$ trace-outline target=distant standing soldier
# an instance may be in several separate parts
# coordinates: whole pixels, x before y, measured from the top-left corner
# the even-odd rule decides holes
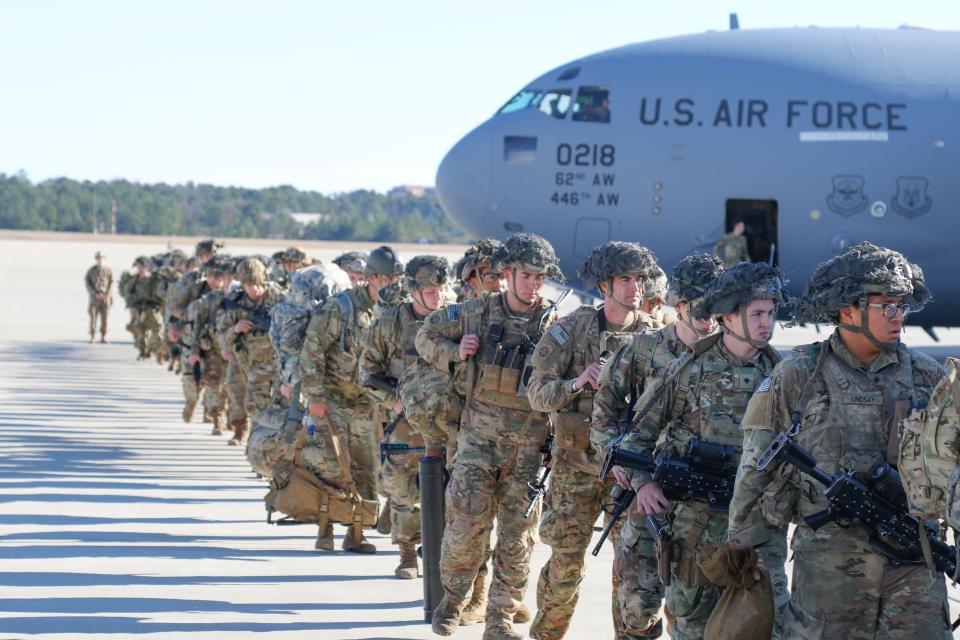
[[[741,262],[750,262],[747,239],[744,234],[746,229],[745,223],[739,220],[734,226],[731,232],[723,235],[719,241],[715,244],[714,249],[715,254],[723,260],[725,268],[729,268]]]
[[[109,310],[112,301],[111,290],[113,279],[112,270],[105,265],[106,255],[101,251],[96,251],[95,256],[96,264],[87,271],[85,277],[85,284],[89,297],[88,309],[89,319],[89,342],[94,343],[98,317],[99,317],[100,343],[106,343],[108,326]]]
[[[530,636],[539,640],[558,640],[565,635],[579,597],[580,586],[585,574],[585,554],[593,534],[593,526],[602,512],[613,482],[612,478],[598,480],[601,459],[589,439],[590,418],[603,360],[622,346],[637,332],[654,329],[647,316],[638,312],[643,300],[644,283],[651,277],[656,261],[650,250],[635,243],[612,241],[596,247],[581,268],[579,276],[586,287],[599,289],[603,297],[602,307],[587,305],[553,323],[536,347],[528,390],[530,406],[537,411],[549,412],[554,433],[551,483],[545,499],[540,538],[551,546],[551,556],[541,572],[537,586],[537,613],[530,630]]]
[[[829,522],[814,532],[803,519],[828,507],[822,486],[790,465],[776,460],[763,471],[756,470],[757,461],[778,434],[785,433],[814,456],[820,469],[828,474],[846,471],[867,475],[878,461],[897,465],[902,423],[914,407],[925,407],[943,371],[936,361],[903,345],[900,340],[906,311],[920,310],[931,299],[921,270],[896,251],[862,242],[816,268],[795,311],[796,322],[836,324],[837,330],[825,341],[797,347],[765,380],[750,403],[743,421],[744,453],[729,514],[731,540],[741,546],[763,549],[783,542],[770,535],[770,527],[795,522],[792,595],[784,617],[784,638],[841,638],[864,639],[951,638],[944,575],[923,565],[895,564],[870,545],[870,532],[852,523]]]
[[[523,517],[529,489],[527,483],[535,480],[541,459],[540,449],[548,429],[545,413],[534,411],[520,386],[526,359],[552,319],[551,304],[540,295],[546,277],[563,279],[553,248],[544,238],[523,232],[509,237],[500,253],[508,283],[506,292],[489,294],[481,300],[449,305],[429,315],[415,339],[419,354],[442,371],[473,357],[481,362],[480,374],[466,391],[469,401],[462,415],[457,454],[446,491],[447,526],[443,538],[440,567],[445,595],[433,613],[433,632],[447,637],[455,631],[486,552],[486,544],[495,518],[498,527],[484,638],[523,638],[511,627],[527,586],[536,519]]]
[[[235,433],[229,444],[238,445],[245,443],[250,424],[256,424],[262,412],[270,406],[278,373],[276,357],[269,335],[270,309],[282,299],[282,291],[266,278],[266,267],[258,258],[246,258],[237,268],[241,289],[223,302],[224,313],[218,316],[218,322],[223,333],[222,341],[237,357],[247,382],[245,390],[245,409],[249,420],[234,425]]]
[[[401,276],[402,265],[391,247],[381,246],[371,252],[365,268],[365,280],[350,290],[328,299],[312,317],[308,326],[300,358],[301,393],[309,403],[309,414],[319,419],[317,428],[325,425],[336,429],[341,442],[348,443],[351,473],[363,498],[378,500],[377,478],[379,467],[378,437],[374,417],[374,407],[359,381],[359,359],[365,333],[373,320],[373,311],[379,291]],[[377,548],[354,530],[343,539],[343,550],[358,553],[375,553]],[[332,551],[334,547],[332,524],[318,532],[316,549]]]
[[[602,450],[620,435],[624,426],[631,423],[636,402],[647,386],[664,367],[681,355],[695,342],[715,332],[718,326],[713,318],[700,320],[693,317],[693,309],[700,301],[707,287],[723,270],[721,261],[712,254],[696,254],[682,259],[674,269],[665,296],[666,302],[676,309],[677,321],[655,331],[638,334],[610,357],[598,381],[598,389],[595,395],[590,438],[595,447]],[[658,570],[658,561],[655,543],[645,524],[644,514],[631,507],[615,548],[614,571],[619,578],[617,601],[620,619],[614,623],[620,638],[632,640],[636,638],[659,638],[662,634],[660,611],[664,593]],[[629,472],[616,467],[613,471],[618,483],[624,488],[629,487]]]
[[[364,274],[366,266],[367,254],[357,251],[353,251],[342,254],[331,261],[346,272],[352,284],[356,286],[362,283],[365,278]]]
[[[682,457],[693,439],[732,449],[731,464],[738,465],[742,440],[740,422],[752,393],[771,372],[779,357],[769,345],[778,304],[785,295],[783,280],[777,270],[764,264],[741,263],[725,272],[710,284],[693,315],[700,319],[719,318],[722,332],[694,343],[684,355],[667,365],[661,373],[664,384],[651,386],[637,402],[637,409],[652,407],[643,415],[637,415],[633,430],[621,445],[626,449],[657,456]],[[708,581],[699,568],[695,556],[705,547],[724,543],[727,535],[727,513],[712,508],[707,502],[695,499],[669,502],[659,484],[647,473],[634,471],[630,480],[637,493],[637,503],[647,516],[667,512],[675,542],[670,567],[670,584],[666,586],[666,608],[674,619],[670,636],[676,640],[692,640],[703,637],[705,625],[721,594],[721,589]],[[785,550],[775,546],[772,557],[763,559],[774,583],[786,587],[783,569]]]
[[[427,315],[441,307],[449,269],[446,259],[431,255],[414,257],[405,267],[405,287],[413,300],[386,309],[368,330],[360,363],[360,378],[369,387],[371,375],[387,382],[397,383],[408,367],[416,363],[418,356],[414,341],[417,332]],[[419,575],[416,546],[420,541],[420,503],[417,479],[419,456],[401,454],[386,457],[381,470],[384,493],[389,496],[392,541],[400,547],[400,563],[395,571],[396,578],[413,579]],[[383,403],[388,404],[395,417],[391,431],[383,435],[386,443],[401,443],[419,447],[424,446],[423,438],[413,431],[405,418],[398,417],[403,408],[397,396],[376,390]]]

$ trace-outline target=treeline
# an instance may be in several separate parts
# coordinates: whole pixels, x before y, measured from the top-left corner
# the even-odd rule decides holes
[[[252,189],[188,183],[179,185],[133,183],[125,180],[82,182],[61,178],[33,184],[23,173],[13,176],[0,174],[0,228],[34,230],[89,232],[94,230],[110,233],[115,219],[116,233],[162,235],[209,235],[213,236],[411,242],[424,238],[432,242],[463,241],[462,234],[444,214],[434,196],[388,195],[363,190],[329,196],[288,186]],[[289,215],[296,212],[324,214],[321,220],[302,227]]]

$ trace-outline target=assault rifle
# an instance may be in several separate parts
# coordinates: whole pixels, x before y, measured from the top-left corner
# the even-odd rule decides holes
[[[661,456],[656,458],[651,455],[623,450],[620,444],[615,444],[609,448],[600,469],[600,479],[604,479],[614,465],[649,473],[660,486],[665,496],[670,500],[703,500],[716,510],[726,511],[732,496],[740,454],[735,447],[721,445],[694,438],[689,441],[685,455],[675,458]]]
[[[529,519],[533,512],[537,503],[546,493],[546,483],[552,469],[552,447],[554,442],[555,436],[553,432],[549,431],[544,441],[539,450],[541,454],[541,464],[537,472],[537,477],[535,481],[527,483],[529,503],[524,512],[524,517]]]
[[[398,381],[394,378],[378,374],[369,374],[365,377],[364,386],[388,393],[393,396],[397,396],[398,390]]]
[[[937,530],[921,520],[909,512],[905,493],[898,471],[886,462],[877,463],[866,477],[851,470],[830,474],[817,467],[817,461],[810,453],[781,432],[761,456],[756,465],[757,470],[764,471],[771,462],[779,459],[792,465],[824,486],[824,493],[828,503],[827,509],[804,518],[805,522],[814,531],[831,522],[837,522],[842,527],[851,521],[871,532],[870,545],[895,565],[924,565],[926,555],[935,568],[952,579],[956,579],[957,565],[957,548],[948,545],[941,539]],[[919,536],[922,529],[925,540]]]
[[[632,489],[625,489],[619,485],[614,485],[611,495],[612,498],[616,494],[610,513],[609,521],[603,530],[597,543],[591,552],[593,556],[598,556],[603,544],[618,521],[633,502],[636,496],[636,492]]]
[[[221,303],[221,307],[225,309],[241,309],[248,312],[248,317],[244,318],[253,324],[254,328],[265,332],[269,331],[271,324],[270,311],[261,309],[251,310],[241,304],[236,300],[225,297]]]

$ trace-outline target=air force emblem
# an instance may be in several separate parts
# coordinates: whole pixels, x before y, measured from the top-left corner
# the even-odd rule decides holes
[[[927,193],[928,181],[925,177],[899,177],[897,181],[897,192],[891,199],[891,205],[896,212],[909,219],[918,217],[928,212],[932,206],[932,200]]]
[[[837,175],[832,178],[833,192],[826,198],[829,209],[842,216],[849,217],[864,211],[868,204],[868,199],[863,190],[865,182],[864,177],[853,175]]]

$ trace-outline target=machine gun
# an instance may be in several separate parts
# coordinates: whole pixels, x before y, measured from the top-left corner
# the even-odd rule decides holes
[[[817,467],[817,461],[810,453],[784,433],[780,433],[761,456],[756,465],[757,470],[764,471],[774,460],[781,460],[794,466],[823,485],[828,504],[827,509],[806,517],[804,522],[815,531],[831,521],[845,527],[850,520],[872,533],[869,542],[875,550],[896,565],[924,565],[929,560],[935,568],[952,579],[956,579],[957,565],[957,549],[944,543],[937,530],[909,513],[906,496],[898,471],[886,462],[876,463],[866,477],[851,470],[830,474]],[[925,540],[920,537],[920,531],[924,532]]]
[[[740,452],[735,447],[721,445],[694,438],[689,441],[685,454],[681,458],[655,457],[646,454],[622,450],[620,443],[610,447],[601,466],[600,479],[604,479],[614,465],[647,473],[658,483],[669,500],[703,500],[716,510],[726,511],[732,498]]]
[[[393,396],[397,396],[398,390],[398,381],[394,378],[377,374],[367,374],[364,380],[364,386],[381,391],[385,392]]]
[[[598,556],[603,544],[623,514],[633,502],[636,496],[636,492],[632,489],[625,489],[619,485],[615,485],[611,495],[614,499],[610,513],[610,519],[603,530],[597,543],[591,552],[593,556]]]
[[[537,478],[534,482],[527,482],[529,503],[524,512],[524,517],[528,519],[532,515],[537,503],[546,494],[546,482],[552,470],[552,448],[555,437],[554,433],[550,430],[539,450],[541,454],[541,463],[537,473]]]

